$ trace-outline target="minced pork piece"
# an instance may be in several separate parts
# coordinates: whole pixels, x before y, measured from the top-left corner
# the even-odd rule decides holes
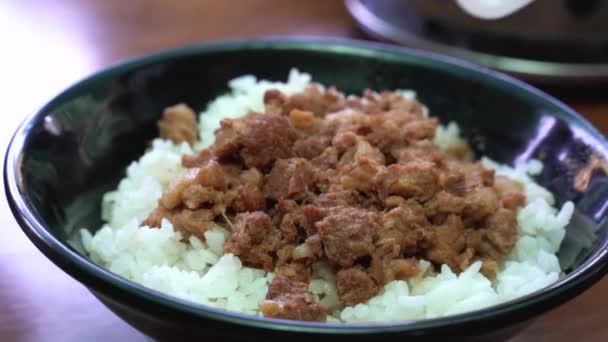
[[[198,131],[195,112],[191,108],[184,104],[177,104],[166,108],[163,113],[163,118],[158,123],[160,136],[164,139],[171,140],[176,143],[186,142],[193,145],[197,140]]]

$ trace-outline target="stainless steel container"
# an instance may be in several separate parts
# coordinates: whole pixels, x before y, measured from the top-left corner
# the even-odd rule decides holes
[[[452,0],[346,0],[346,7],[365,31],[377,38],[462,58],[534,81],[545,83],[591,83],[608,81],[608,0],[539,0],[507,17],[496,20],[483,20],[470,16]]]

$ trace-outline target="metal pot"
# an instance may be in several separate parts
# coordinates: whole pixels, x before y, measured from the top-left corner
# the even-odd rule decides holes
[[[373,36],[394,42],[455,56],[539,82],[603,82],[608,80],[608,0],[538,0],[509,16],[496,20],[483,20],[469,15],[453,1],[439,0],[346,0],[347,8],[364,29]]]

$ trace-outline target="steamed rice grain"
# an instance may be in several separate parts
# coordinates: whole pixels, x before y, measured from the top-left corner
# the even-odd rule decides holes
[[[168,220],[163,220],[160,227],[155,228],[138,226],[152,210],[171,179],[182,170],[181,156],[210,145],[214,139],[213,133],[223,118],[233,118],[245,115],[248,110],[263,111],[263,94],[267,90],[275,87],[289,95],[301,91],[312,81],[310,75],[291,70],[287,83],[259,81],[254,76],[243,76],[229,82],[230,93],[217,98],[200,114],[199,125],[201,141],[193,149],[186,144],[176,145],[169,141],[155,139],[150,150],[127,168],[127,173],[116,190],[105,194],[102,203],[102,217],[107,223],[93,235],[83,228],[81,232],[83,246],[93,261],[126,278],[158,291],[201,304],[238,312],[259,315],[258,304],[264,299],[273,274],[244,266],[236,256],[223,253],[223,244],[229,233],[218,226],[204,233],[205,242],[191,236],[186,243]],[[565,229],[574,211],[573,203],[565,203],[560,210],[553,207],[555,200],[550,192],[533,181],[532,177],[542,171],[542,162],[534,160],[515,169],[483,157],[484,166],[495,170],[497,175],[503,175],[521,182],[527,202],[517,215],[519,234],[516,245],[500,266],[495,280],[491,281],[480,273],[481,262],[475,262],[458,276],[445,265],[434,274],[430,262],[420,260],[421,274],[406,281],[397,280],[386,284],[377,296],[365,303],[339,310],[339,299],[333,274],[326,264],[315,264],[309,290],[329,313],[328,322],[375,322],[424,319],[445,316],[479,309],[509,300],[538,290],[557,281],[562,273],[556,254],[565,234]],[[444,150],[465,142],[455,122],[437,128],[434,142]],[[402,94],[409,97],[416,95],[410,91]]]

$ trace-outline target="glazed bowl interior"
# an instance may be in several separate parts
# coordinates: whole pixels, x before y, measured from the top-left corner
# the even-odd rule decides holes
[[[584,290],[605,273],[606,262],[608,178],[600,172],[593,173],[586,191],[574,190],[573,179],[593,154],[608,160],[608,145],[603,137],[588,123],[562,104],[531,87],[507,77],[454,60],[392,47],[347,42],[301,41],[253,41],[196,46],[167,51],[114,66],[83,81],[68,89],[26,120],[13,138],[5,163],[5,184],[10,205],[24,231],[47,256],[67,272],[97,293],[120,302],[128,297],[199,317],[230,321],[264,328],[322,332],[366,332],[421,329],[452,326],[491,317],[515,321],[517,312],[530,316],[546,310]],[[518,300],[472,313],[414,323],[371,324],[346,327],[295,322],[281,322],[229,313],[192,304],[148,290],[112,274],[91,262],[80,252],[75,232],[82,227],[94,231],[100,227],[100,201],[103,193],[116,187],[130,161],[137,159],[157,134],[156,123],[164,107],[183,101],[199,111],[203,110],[209,100],[227,91],[227,81],[239,75],[252,74],[265,79],[284,80],[292,67],[313,74],[313,81],[336,86],[347,93],[359,94],[363,89],[413,89],[434,115],[445,121],[457,121],[479,156],[486,155],[502,163],[519,165],[533,158],[541,159],[546,167],[536,180],[553,192],[559,204],[574,200],[577,210],[559,254],[560,263],[567,274],[562,280],[546,289]]]

